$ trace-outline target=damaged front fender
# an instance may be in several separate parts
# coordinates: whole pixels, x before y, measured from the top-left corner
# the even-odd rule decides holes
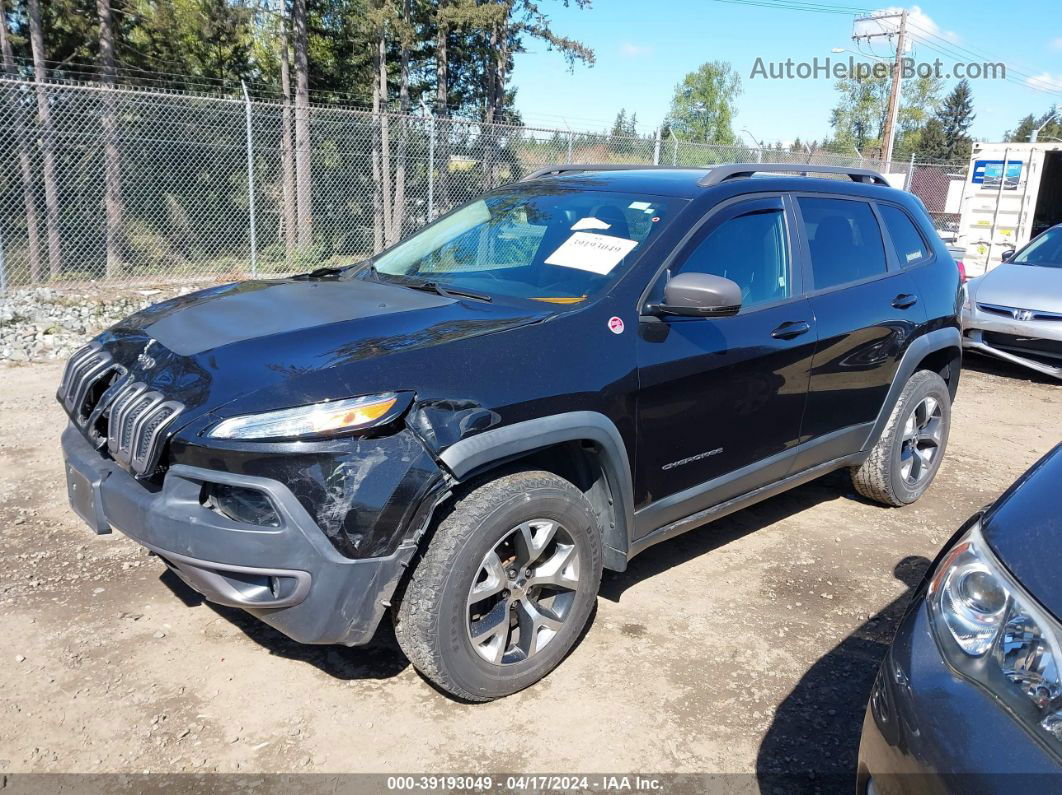
[[[448,490],[445,475],[416,435],[407,429],[382,437],[350,437],[319,442],[243,442],[203,438],[188,428],[171,442],[171,460],[175,463],[278,480],[287,486],[339,552],[352,559],[391,555],[403,540],[417,536],[425,528],[434,506]]]

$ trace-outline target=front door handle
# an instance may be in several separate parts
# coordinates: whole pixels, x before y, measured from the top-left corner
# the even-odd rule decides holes
[[[916,295],[912,294],[898,294],[892,301],[892,306],[898,309],[906,309],[914,305],[918,299]]]
[[[786,340],[794,338],[810,331],[811,325],[805,321],[790,321],[782,324],[771,332],[772,338]]]

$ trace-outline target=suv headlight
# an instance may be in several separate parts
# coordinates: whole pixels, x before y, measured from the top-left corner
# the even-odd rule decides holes
[[[1057,663],[1062,659],[1059,643],[1062,627],[1027,594],[993,555],[983,537],[978,523],[947,553],[931,579],[927,596],[931,624],[945,658],[958,673],[986,688],[1035,734],[1047,740],[1056,751],[1062,751],[1062,684]]]
[[[324,436],[350,431],[361,430],[385,424],[398,416],[410,402],[410,394],[389,392],[380,394],[327,402],[251,415],[236,416],[221,421],[208,432],[208,436],[215,438],[246,440]]]

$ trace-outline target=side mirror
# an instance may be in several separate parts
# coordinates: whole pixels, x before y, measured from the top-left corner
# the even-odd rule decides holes
[[[1002,261],[1006,262],[1012,258],[1016,253],[1015,249],[1010,249],[1002,252]]]
[[[665,286],[663,303],[651,307],[651,311],[657,314],[698,317],[717,317],[735,315],[740,310],[742,297],[740,285],[729,279],[716,275],[701,273],[683,273],[669,279]]]

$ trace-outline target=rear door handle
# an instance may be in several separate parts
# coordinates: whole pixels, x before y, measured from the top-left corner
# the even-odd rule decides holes
[[[786,340],[794,338],[810,331],[811,325],[805,321],[790,321],[782,324],[771,332],[772,338]]]
[[[905,309],[914,305],[918,299],[916,295],[912,294],[898,294],[892,301],[892,306],[898,309]]]

